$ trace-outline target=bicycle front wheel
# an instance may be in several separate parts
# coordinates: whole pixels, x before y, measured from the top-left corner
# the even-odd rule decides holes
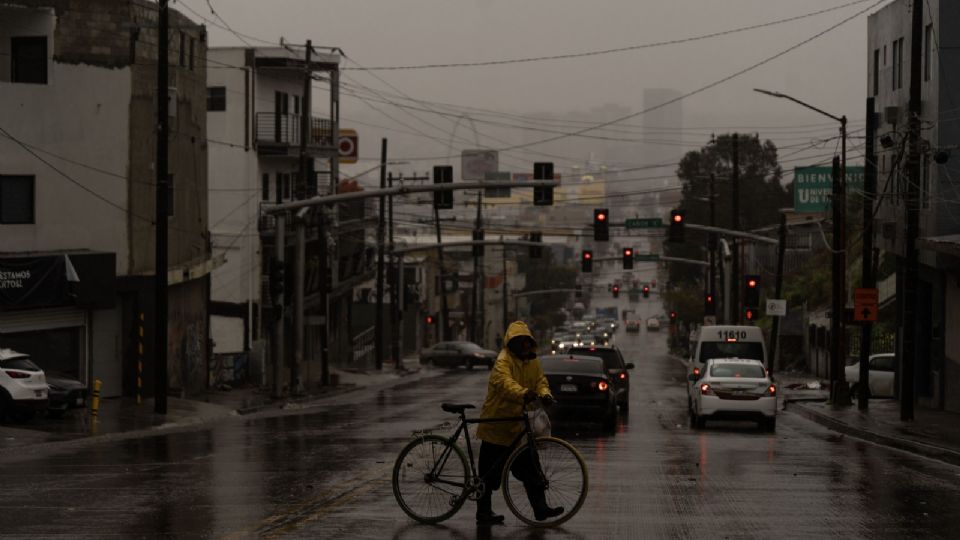
[[[536,439],[536,452],[531,454],[527,445],[520,446],[511,453],[504,466],[503,495],[508,507],[522,521],[535,527],[551,527],[566,522],[578,512],[586,498],[588,490],[588,474],[586,465],[582,456],[569,442],[553,437],[541,437]],[[515,470],[528,472],[527,482],[535,491],[543,487],[546,505],[550,507],[563,507],[564,511],[559,515],[542,520],[537,519],[533,509],[533,501],[538,495],[529,493],[522,479],[513,474]],[[542,472],[542,478],[537,472],[537,466]]]
[[[470,472],[465,454],[457,445],[449,443],[447,439],[437,435],[426,435],[415,439],[401,450],[394,467],[392,477],[393,491],[397,501],[404,512],[417,521],[430,524],[440,522],[454,515],[464,505]]]

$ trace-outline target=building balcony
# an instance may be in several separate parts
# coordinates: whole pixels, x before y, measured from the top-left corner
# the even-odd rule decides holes
[[[256,114],[255,136],[258,154],[297,157],[299,153],[301,133],[301,115],[287,114],[278,114],[270,112],[260,112]],[[307,151],[314,155],[331,153],[337,150],[335,146],[332,134],[332,124],[330,120],[313,117],[310,121],[310,132],[307,138]]]

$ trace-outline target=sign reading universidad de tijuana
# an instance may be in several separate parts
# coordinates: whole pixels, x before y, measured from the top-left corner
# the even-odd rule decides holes
[[[825,212],[830,210],[830,202],[832,198],[833,182],[832,167],[796,167],[794,177],[794,211],[799,212]],[[860,166],[848,166],[846,174],[848,196],[854,191],[862,191],[864,180],[864,168]]]

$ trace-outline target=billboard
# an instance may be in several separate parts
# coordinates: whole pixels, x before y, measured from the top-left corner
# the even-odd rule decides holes
[[[498,152],[495,150],[472,149],[474,150],[463,150],[461,156],[461,178],[465,181],[481,181],[485,179],[486,173],[494,173],[498,171]]]

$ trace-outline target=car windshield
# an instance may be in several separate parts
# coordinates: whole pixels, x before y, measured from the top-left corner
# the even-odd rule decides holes
[[[714,358],[726,358],[733,357],[765,361],[762,343],[756,342],[740,342],[702,342],[700,349],[699,361],[702,363]]]
[[[36,372],[41,371],[39,367],[35,364],[27,357],[16,357],[0,362],[0,367],[7,369],[13,369],[25,371]]]
[[[572,348],[570,353],[601,358],[603,361],[605,369],[621,369],[620,360],[615,350],[611,349],[583,347],[579,347],[577,348]]]
[[[553,356],[543,358],[541,364],[545,374],[556,373],[569,373],[598,375],[601,371],[601,362],[599,358],[587,357]]]
[[[718,362],[713,364],[710,369],[710,375],[714,377],[759,378],[757,379],[766,377],[765,369],[758,364]]]

